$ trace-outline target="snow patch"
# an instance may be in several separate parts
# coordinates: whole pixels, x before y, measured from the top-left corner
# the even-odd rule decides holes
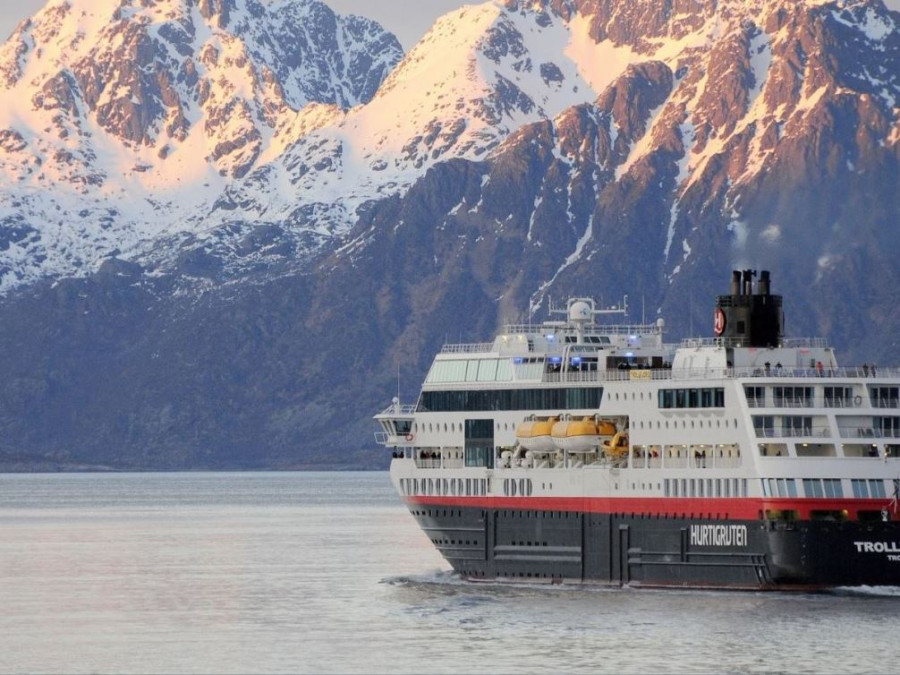
[[[763,240],[770,244],[775,244],[782,238],[782,230],[779,224],[771,224],[765,228],[760,235]]]

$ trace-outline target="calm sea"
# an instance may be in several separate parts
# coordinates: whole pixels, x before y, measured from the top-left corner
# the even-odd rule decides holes
[[[727,672],[746,673],[897,672],[900,590],[876,592],[858,590],[826,595],[641,591],[469,584],[455,578],[393,494],[386,473],[210,474],[0,475],[0,673],[536,673]]]

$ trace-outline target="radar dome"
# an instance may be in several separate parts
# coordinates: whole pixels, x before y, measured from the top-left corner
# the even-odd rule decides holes
[[[586,302],[582,301],[577,301],[572,304],[569,309],[569,320],[574,322],[579,321],[586,321],[590,320],[592,313],[590,305]]]

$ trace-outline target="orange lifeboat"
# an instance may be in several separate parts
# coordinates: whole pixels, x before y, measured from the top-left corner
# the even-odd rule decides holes
[[[516,431],[516,437],[521,447],[534,452],[548,453],[556,449],[551,435],[551,431],[558,418],[554,416],[544,419],[531,416],[517,426]]]
[[[582,453],[589,452],[596,449],[600,445],[601,425],[597,423],[593,417],[585,417],[581,419],[565,419],[554,424],[551,433],[554,445],[558,448],[569,452]]]
[[[621,458],[628,454],[629,446],[629,440],[627,431],[617,432],[612,439],[603,442],[603,450],[606,455],[613,458]]]

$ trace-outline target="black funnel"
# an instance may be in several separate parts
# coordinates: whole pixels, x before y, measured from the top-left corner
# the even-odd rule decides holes
[[[764,348],[782,346],[783,322],[782,296],[771,294],[771,282],[770,273],[764,270],[759,273],[757,292],[753,293],[752,280],[756,273],[755,269],[732,272],[731,295],[718,296],[715,317],[714,329],[717,337],[729,338],[729,346],[757,347]]]

